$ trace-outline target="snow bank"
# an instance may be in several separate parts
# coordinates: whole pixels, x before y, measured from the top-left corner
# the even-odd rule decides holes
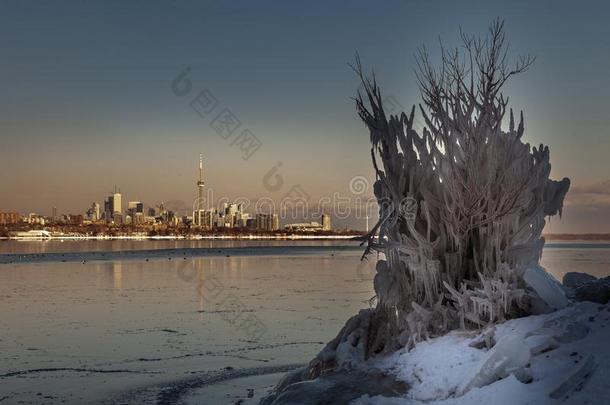
[[[496,326],[495,335],[496,344],[490,349],[478,349],[470,346],[480,340],[485,331],[478,334],[456,332],[418,344],[410,351],[403,350],[384,359],[375,361],[373,367],[394,374],[397,380],[403,381],[411,387],[403,397],[363,396],[353,401],[352,405],[378,405],[445,404],[450,405],[485,404],[503,405],[538,404],[600,404],[610,396],[610,385],[607,380],[610,373],[610,304],[603,305],[587,302],[580,302],[553,313],[512,320]]]

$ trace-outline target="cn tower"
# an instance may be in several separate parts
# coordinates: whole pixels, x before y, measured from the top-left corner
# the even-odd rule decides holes
[[[203,156],[204,155],[200,154],[199,165],[199,178],[197,182],[198,193],[198,197],[196,205],[196,209],[193,216],[193,220],[197,226],[202,226],[202,212],[203,208],[202,206],[204,199],[204,186],[205,184],[203,178]]]

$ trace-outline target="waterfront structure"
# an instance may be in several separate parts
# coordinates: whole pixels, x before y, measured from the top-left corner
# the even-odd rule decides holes
[[[49,231],[43,230],[30,230],[28,231],[21,231],[10,234],[9,239],[45,239],[52,237]]]
[[[284,228],[288,231],[311,232],[316,232],[324,230],[323,225],[318,222],[312,221],[314,222],[301,223],[297,223],[287,224]]]

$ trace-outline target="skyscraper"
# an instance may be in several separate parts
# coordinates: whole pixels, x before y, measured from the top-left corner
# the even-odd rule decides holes
[[[122,197],[119,188],[117,192],[117,189],[115,185],[115,191],[113,195],[112,203],[112,207],[113,215],[113,217],[115,213],[122,213]]]
[[[279,230],[279,218],[277,214],[262,214],[260,213],[256,215],[255,222],[257,230],[268,231],[274,231]]]
[[[100,206],[97,202],[93,202],[91,206],[87,211],[87,218],[92,221],[98,221],[101,219],[100,214]]]
[[[122,197],[119,188],[118,190],[115,184],[115,189],[113,194],[109,196],[104,202],[104,217],[106,221],[110,222],[114,220],[115,214],[118,216],[122,216]]]

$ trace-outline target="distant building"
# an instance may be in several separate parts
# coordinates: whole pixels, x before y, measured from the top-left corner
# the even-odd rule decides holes
[[[113,194],[112,205],[113,217],[115,213],[121,214],[122,212],[122,197],[120,192],[116,192]]]
[[[36,224],[45,225],[46,222],[44,217],[35,213],[31,213],[23,220],[26,222],[30,224]]]
[[[100,220],[101,219],[100,214],[100,206],[97,202],[93,202],[90,208],[87,210],[86,215],[88,220],[95,222]]]
[[[262,231],[266,230],[266,227],[268,214],[256,214],[256,230],[260,230]]]
[[[121,215],[121,223],[122,221],[122,196],[119,189],[118,191],[115,185],[115,192],[107,198],[104,203],[104,217],[107,222],[115,222],[119,223],[115,218],[116,214]]]
[[[128,204],[127,214],[130,219],[128,221],[126,217],[126,223],[141,224],[145,223],[144,212],[144,207],[142,202],[138,201],[129,201]]]
[[[285,229],[289,231],[309,232],[313,232],[322,231],[323,229],[323,225],[318,222],[309,222],[307,223],[294,223],[285,225]]]
[[[203,211],[201,214],[201,225],[204,229],[208,229],[209,230],[216,226],[215,222],[217,215],[217,210],[215,209],[210,209]]]
[[[143,203],[139,201],[129,201],[128,204],[128,210],[132,210],[134,213],[137,212],[143,213]]]
[[[83,225],[83,219],[84,221],[83,215],[77,214],[68,214],[67,219],[67,221],[70,225],[79,226]]]
[[[279,218],[277,214],[256,214],[256,229],[260,231],[275,231],[279,230]]]
[[[58,207],[54,206],[52,208],[52,213],[51,217],[52,221],[56,221],[58,219],[58,215],[57,208]]]
[[[21,217],[18,213],[14,212],[0,212],[0,223],[1,225],[12,224],[16,223],[21,222],[22,218]]]
[[[115,224],[123,224],[125,219],[122,213],[118,212],[114,212],[116,213],[113,213],[112,219]]]
[[[12,239],[14,238],[19,239],[43,239],[50,238],[51,235],[49,231],[44,230],[30,230],[28,231],[24,231],[16,232],[10,235],[11,240]]]
[[[322,216],[322,230],[327,231],[331,231],[332,229],[331,223],[331,219],[330,215],[324,214]]]
[[[136,212],[133,218],[132,219],[132,223],[139,225],[143,224],[146,222],[146,218],[143,212]]]
[[[104,200],[104,211],[103,215],[104,219],[108,222],[112,222],[112,196],[111,196],[107,198],[109,199]]]
[[[280,229],[279,220],[279,218],[277,214],[274,214],[272,217],[272,225],[271,229],[272,231],[276,231]]]

